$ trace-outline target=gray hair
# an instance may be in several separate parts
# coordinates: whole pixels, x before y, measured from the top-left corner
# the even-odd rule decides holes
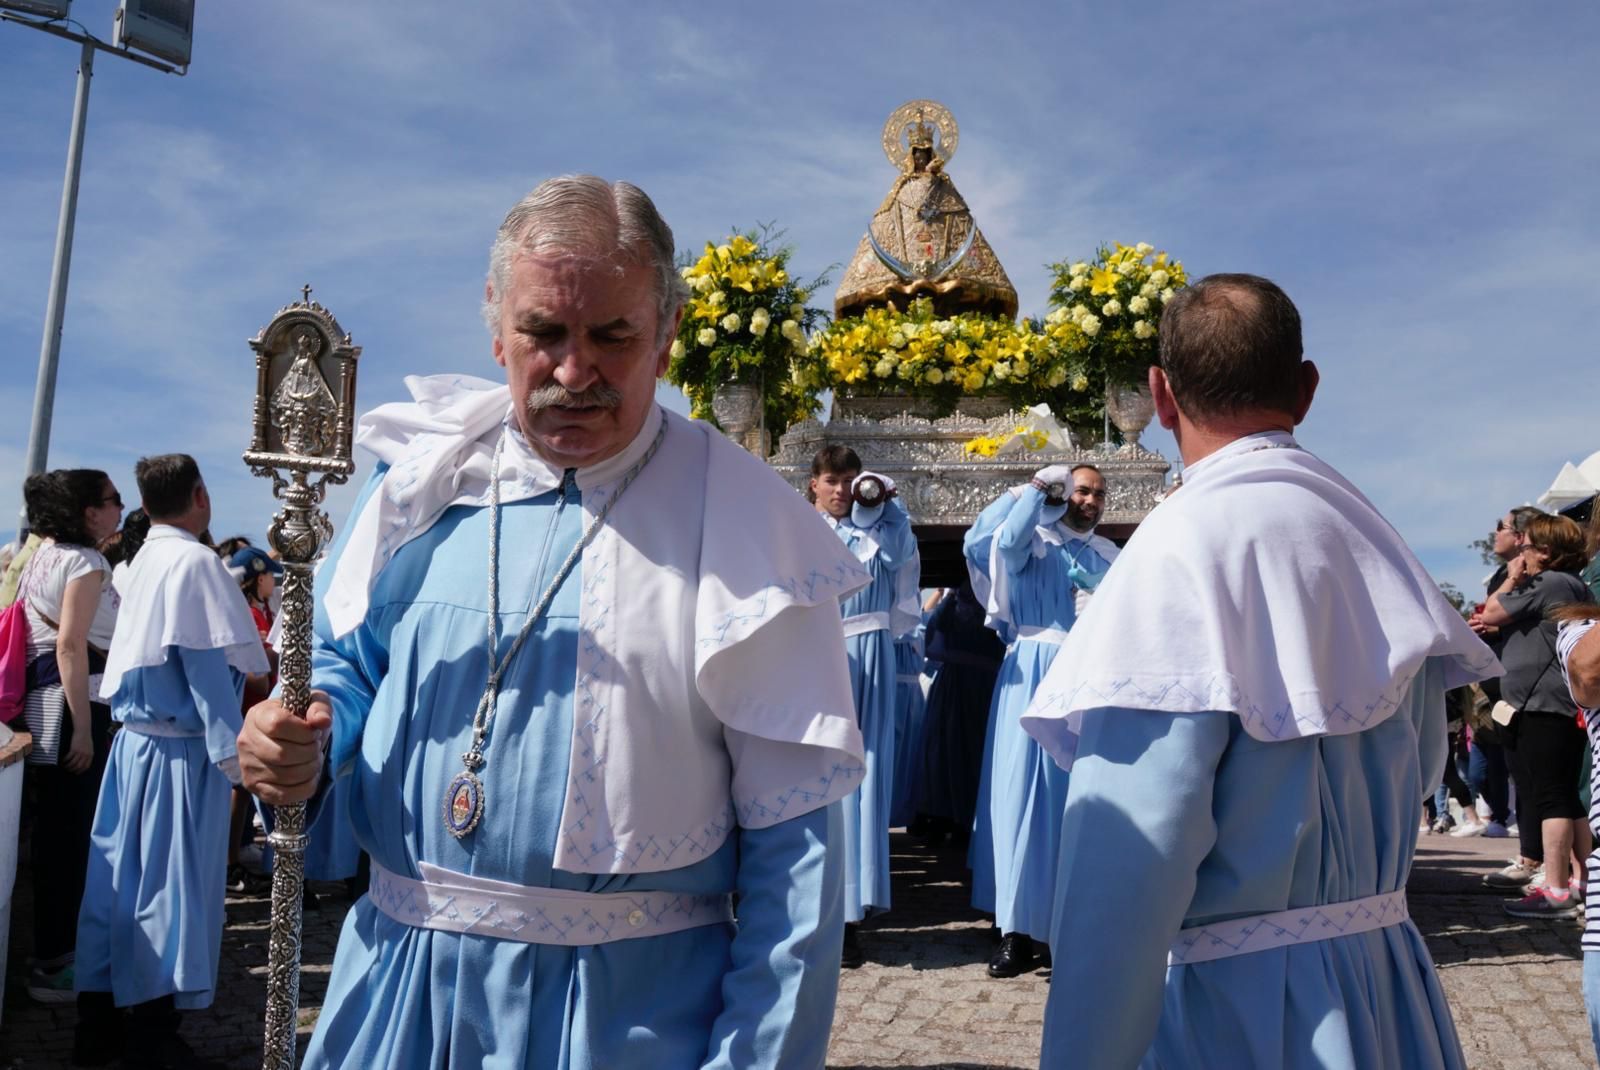
[[[499,335],[500,304],[517,255],[578,255],[588,259],[616,261],[619,273],[627,260],[654,269],[658,304],[657,345],[663,343],[672,329],[675,315],[689,297],[689,289],[674,266],[674,235],[647,195],[640,188],[623,181],[611,183],[592,175],[568,175],[545,180],[513,207],[501,225],[490,252],[489,291],[481,311],[491,334]]]

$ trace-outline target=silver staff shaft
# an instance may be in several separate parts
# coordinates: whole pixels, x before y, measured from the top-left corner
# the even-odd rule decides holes
[[[295,1065],[303,916],[304,857],[308,839],[305,826],[306,804],[298,803],[276,808],[273,830],[268,839],[273,851],[273,862],[263,1065],[264,1070],[293,1070]],[[288,712],[303,718],[309,704],[311,667],[312,571],[310,564],[285,562],[284,588],[281,606],[282,624],[279,643],[281,699]],[[288,518],[295,506],[287,505],[274,525],[314,528],[314,518]],[[296,483],[303,484],[305,478],[298,473]]]
[[[310,286],[302,287],[302,299],[281,309],[249,344],[256,356],[257,389],[254,402],[252,442],[243,459],[255,475],[271,479],[273,494],[283,503],[268,532],[285,570],[278,650],[282,705],[293,715],[304,718],[310,701],[313,615],[312,566],[332,537],[331,525],[320,507],[329,483],[342,483],[355,471],[352,459],[356,365],[361,351],[324,306],[312,300]],[[263,1062],[264,1070],[293,1070],[295,1063],[302,931],[306,806],[298,804],[278,808],[269,841],[274,850]]]

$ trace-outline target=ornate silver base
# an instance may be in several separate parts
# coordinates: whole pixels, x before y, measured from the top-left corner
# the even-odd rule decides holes
[[[988,459],[965,452],[965,443],[978,436],[1004,434],[1016,427],[1016,418],[1001,400],[973,399],[948,416],[934,420],[907,410],[927,411],[910,398],[849,399],[846,413],[871,412],[871,416],[842,414],[825,425],[814,419],[794,425],[785,433],[771,462],[776,471],[803,493],[808,483],[812,458],[823,445],[844,444],[855,450],[867,467],[895,479],[901,499],[915,524],[968,526],[1005,488],[1026,482],[1039,468],[1058,463],[1092,463],[1104,473],[1110,494],[1101,524],[1138,524],[1158,502],[1170,464],[1161,455],[1139,446],[1108,450],[1089,449],[1026,451]]]

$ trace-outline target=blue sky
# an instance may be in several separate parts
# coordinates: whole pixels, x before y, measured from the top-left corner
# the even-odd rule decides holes
[[[1594,397],[1600,149],[1592,76],[1600,66],[1600,10],[1587,1],[1538,5],[1373,3],[1019,4],[604,5],[488,1],[466,4],[296,0],[242,4],[200,0],[192,69],[183,79],[102,55],[92,95],[50,464],[104,467],[133,498],[132,462],[142,454],[185,449],[199,458],[216,497],[216,534],[263,532],[272,508],[266,487],[242,467],[254,377],[246,341],[308,280],[362,346],[360,407],[403,397],[402,376],[446,370],[496,374],[478,313],[488,244],[505,209],[544,176],[581,170],[635,181],[654,197],[683,247],[762,220],[786,226],[802,276],[847,259],[894,174],[877,145],[886,114],[906,99],[931,96],[950,107],[963,133],[950,170],[1019,291],[1024,313],[1046,311],[1049,261],[1088,255],[1099,241],[1149,241],[1183,259],[1193,274],[1240,269],[1274,277],[1298,303],[1324,384],[1300,438],[1364,488],[1439,578],[1470,589],[1485,571],[1466,547],[1508,506],[1537,497],[1564,462],[1600,449]],[[16,510],[60,191],[77,53],[74,45],[11,24],[0,29],[0,531]],[[113,0],[76,0],[73,17],[109,39]]]

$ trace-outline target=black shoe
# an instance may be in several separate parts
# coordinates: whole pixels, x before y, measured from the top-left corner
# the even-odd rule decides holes
[[[125,1070],[225,1070],[225,1064],[198,1056],[183,1037],[173,1034],[166,1037],[151,1050],[140,1052],[130,1051],[123,1063]]]
[[[864,965],[864,956],[860,947],[858,935],[858,925],[851,923],[846,923],[844,933],[844,938],[841,959],[841,968],[848,969],[855,969]]]
[[[1015,977],[1034,968],[1036,964],[1032,939],[1025,934],[1011,933],[1004,936],[997,951],[990,961],[988,967],[988,975],[993,978],[1008,978]]]
[[[1035,967],[1041,969],[1051,969],[1053,964],[1050,950],[1047,944],[1035,944]]]
[[[253,872],[238,863],[228,866],[226,878],[226,891],[232,894],[254,897],[270,895],[270,878]]]
[[[124,1057],[127,1012],[114,1007],[111,992],[84,992],[77,996],[78,1021],[75,1029],[71,1063],[77,1067],[96,1067],[108,1065]]]

